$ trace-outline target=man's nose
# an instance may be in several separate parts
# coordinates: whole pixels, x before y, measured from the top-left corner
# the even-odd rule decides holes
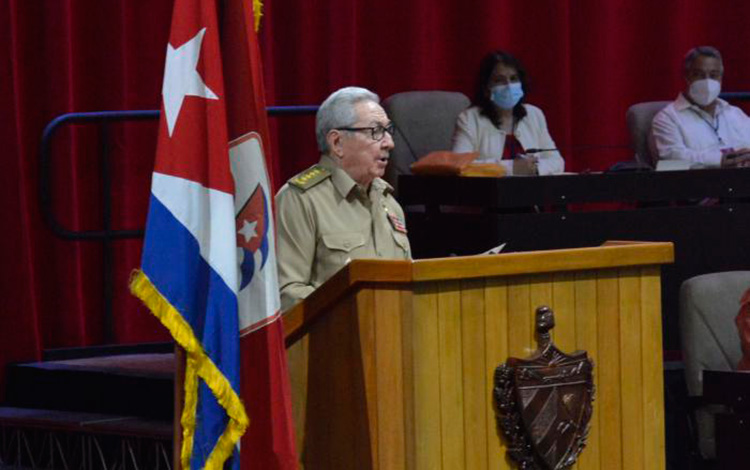
[[[395,146],[393,138],[391,134],[387,132],[385,132],[385,134],[381,142],[381,145],[385,148],[389,149],[390,150],[394,148]]]

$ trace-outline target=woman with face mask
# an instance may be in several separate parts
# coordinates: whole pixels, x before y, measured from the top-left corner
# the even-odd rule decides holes
[[[507,175],[544,175],[560,173],[564,170],[564,162],[548,131],[545,117],[540,109],[524,102],[527,85],[526,71],[518,60],[504,51],[496,51],[487,55],[480,64],[474,105],[459,115],[453,141],[453,152],[480,152],[477,163],[498,163],[504,167]]]

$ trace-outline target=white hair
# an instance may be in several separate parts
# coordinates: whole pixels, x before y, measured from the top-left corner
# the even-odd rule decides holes
[[[319,151],[324,154],[328,154],[329,149],[326,137],[331,130],[336,128],[353,126],[358,118],[354,108],[357,103],[365,101],[371,101],[379,104],[380,100],[378,95],[364,88],[358,87],[346,87],[338,90],[331,94],[320,106],[316,115],[316,135]]]

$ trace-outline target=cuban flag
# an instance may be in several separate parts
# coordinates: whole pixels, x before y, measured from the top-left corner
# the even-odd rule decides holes
[[[175,0],[162,89],[162,111],[141,270],[134,273],[130,288],[166,326],[186,353],[184,410],[181,417],[182,433],[181,463],[184,468],[296,469],[289,389],[277,280],[271,190],[266,165],[268,135],[259,52],[255,34],[253,2],[240,0]]]

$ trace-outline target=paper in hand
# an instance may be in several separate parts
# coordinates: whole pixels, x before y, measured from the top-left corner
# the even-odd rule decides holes
[[[503,250],[507,243],[503,243],[483,253],[480,254],[482,255],[493,255],[498,254]]]

